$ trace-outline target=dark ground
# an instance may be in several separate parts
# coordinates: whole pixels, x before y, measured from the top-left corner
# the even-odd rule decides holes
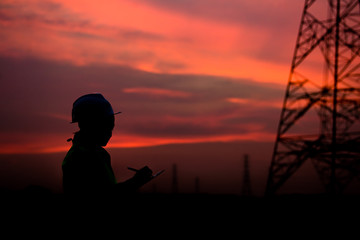
[[[175,239],[183,238],[198,239],[214,238],[225,239],[259,238],[268,237],[284,238],[316,236],[323,236],[327,234],[339,236],[343,239],[353,231],[357,232],[359,221],[359,211],[360,196],[294,195],[281,195],[270,197],[243,197],[236,195],[206,194],[179,194],[137,193],[129,195],[106,198],[97,198],[91,197],[80,199],[72,199],[62,194],[55,194],[45,189],[34,186],[20,191],[1,190],[1,218],[6,221],[2,225],[3,232],[11,230],[11,237],[33,237],[42,236],[48,239],[52,239],[56,236],[67,237],[92,238],[96,236],[102,239],[115,238],[129,239],[152,238]]]
[[[360,195],[341,195],[335,196],[324,194],[293,194],[258,197],[233,195],[229,194],[175,194],[153,193],[134,193],[125,195],[101,197],[89,196],[81,198],[72,198],[63,194],[53,193],[45,188],[34,186],[30,186],[22,190],[18,191],[4,189],[0,190],[3,210],[13,210],[46,211],[50,210],[61,214],[61,211],[84,210],[85,212],[92,209],[104,213],[111,211],[125,213],[132,213],[137,214],[146,213],[177,214],[181,215],[185,214],[192,215],[200,214],[207,215],[220,216],[242,214],[300,214],[320,212],[345,213],[352,212],[353,215],[360,207]]]

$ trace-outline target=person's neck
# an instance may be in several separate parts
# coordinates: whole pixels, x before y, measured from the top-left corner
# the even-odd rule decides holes
[[[83,145],[92,146],[100,146],[100,145],[97,141],[96,137],[92,134],[88,132],[84,131],[79,131],[75,133],[73,141],[74,143]]]

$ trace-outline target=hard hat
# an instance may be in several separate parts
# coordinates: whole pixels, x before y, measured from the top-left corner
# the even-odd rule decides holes
[[[80,97],[73,103],[72,116],[72,123],[96,119],[100,119],[109,116],[117,114],[122,112],[114,113],[111,104],[104,98],[102,94],[98,93],[94,93],[90,94],[87,94]]]

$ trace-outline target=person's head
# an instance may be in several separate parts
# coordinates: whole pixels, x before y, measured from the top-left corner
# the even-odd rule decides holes
[[[112,135],[112,131],[114,127],[114,113],[111,105],[99,92],[94,94],[89,94],[82,96],[75,101],[73,105],[72,114],[72,123],[77,122],[81,132],[89,138],[88,140],[97,145],[106,146]]]

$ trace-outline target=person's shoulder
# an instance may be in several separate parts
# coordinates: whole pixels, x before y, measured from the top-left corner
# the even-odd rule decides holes
[[[99,147],[97,150],[100,154],[106,157],[110,158],[110,154],[106,151],[108,150],[106,150],[102,147]]]
[[[64,160],[63,164],[67,164],[72,163],[85,161],[85,159],[91,158],[94,154],[88,149],[84,147],[77,145],[73,145],[67,153],[64,159]]]

